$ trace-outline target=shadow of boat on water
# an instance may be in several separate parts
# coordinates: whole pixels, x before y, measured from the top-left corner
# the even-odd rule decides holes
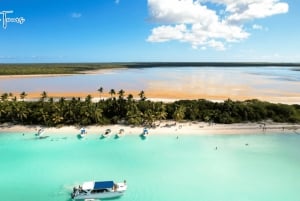
[[[41,140],[42,139],[46,139],[50,137],[51,136],[40,136],[35,139],[37,139]]]
[[[122,196],[121,197],[111,198],[102,198],[101,200],[99,199],[78,199],[78,201],[95,201],[110,200],[120,200]],[[65,201],[74,201],[74,199],[70,198]]]
[[[77,139],[81,140],[85,139],[85,136],[82,136],[82,134],[77,134]]]
[[[141,140],[146,140],[147,138],[147,136],[143,133],[142,132],[139,136]]]

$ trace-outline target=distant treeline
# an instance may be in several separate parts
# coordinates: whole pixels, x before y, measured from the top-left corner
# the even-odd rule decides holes
[[[25,75],[48,74],[75,74],[80,73],[86,71],[103,69],[124,68],[141,68],[164,67],[226,67],[272,67],[276,66],[289,67],[296,67],[292,70],[299,70],[300,63],[278,63],[256,62],[146,62],[132,63],[127,63],[52,63],[14,64],[0,64],[0,75]]]
[[[118,64],[105,64],[73,63],[65,63],[67,64],[59,63],[55,63],[51,64],[0,64],[0,75],[27,75],[48,74],[77,74],[86,71],[97,70],[102,69],[106,69],[121,68],[122,66]]]
[[[27,125],[42,125],[49,126],[72,125],[97,125],[122,123],[130,125],[136,125],[151,126],[154,122],[166,119],[178,121],[187,120],[231,124],[229,123],[258,122],[266,120],[271,120],[275,122],[279,122],[300,123],[300,105],[294,105],[276,104],[257,100],[237,101],[233,101],[229,99],[223,102],[219,103],[201,99],[199,100],[182,100],[171,103],[158,102],[154,102],[147,100],[143,91],[141,91],[139,100],[133,99],[132,95],[124,96],[125,91],[121,90],[117,93],[112,89],[110,92],[111,97],[105,100],[100,98],[100,102],[92,102],[92,98],[89,94],[85,99],[75,98],[69,99],[61,98],[58,100],[48,97],[46,92],[41,93],[41,98],[37,101],[26,101],[26,92],[20,93],[20,100],[6,93],[2,94],[0,104],[0,123],[11,123]],[[102,90],[99,90],[101,96]]]

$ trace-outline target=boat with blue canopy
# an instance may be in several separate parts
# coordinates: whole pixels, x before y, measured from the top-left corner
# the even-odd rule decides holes
[[[80,134],[79,134],[81,138],[84,138],[86,136],[87,132],[85,128],[83,126],[80,130]]]
[[[91,181],[89,182],[85,182],[81,185],[83,186],[75,187],[74,186],[73,191],[71,195],[71,198],[75,200],[90,199],[108,199],[117,198],[123,195],[126,190],[127,190],[127,186],[126,181],[118,183],[116,183],[113,181]]]
[[[147,137],[149,134],[148,130],[149,129],[145,128],[143,130],[142,136]]]

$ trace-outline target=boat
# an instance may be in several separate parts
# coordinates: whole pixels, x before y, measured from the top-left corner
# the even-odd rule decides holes
[[[142,135],[142,136],[147,137],[149,134],[148,129],[146,128],[144,128]]]
[[[111,129],[106,129],[105,133],[101,135],[105,138],[108,137],[109,137],[111,133]]]
[[[85,137],[87,133],[85,129],[86,128],[81,128],[80,131],[80,137],[83,138]]]
[[[45,130],[44,128],[40,128],[37,133],[36,136],[39,137],[40,137],[44,134]]]
[[[71,198],[75,200],[94,199],[108,199],[117,198],[123,195],[126,190],[127,190],[127,186],[126,181],[120,183],[116,183],[113,181],[91,181],[89,182],[85,182],[81,185],[83,186],[75,187],[74,186],[73,191],[71,195]]]
[[[124,129],[120,129],[118,133],[117,132],[117,137],[121,137],[125,135],[124,132],[125,134],[125,130]]]

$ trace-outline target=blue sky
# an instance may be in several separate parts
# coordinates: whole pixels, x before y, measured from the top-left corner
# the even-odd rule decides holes
[[[3,14],[0,14],[0,39],[1,43],[0,56],[0,63],[45,62],[118,62],[161,61],[255,61],[284,62],[300,62],[300,28],[299,24],[300,14],[300,0],[197,0],[110,0],[0,0],[0,11],[14,11],[6,15],[9,18],[24,18],[25,22],[21,24],[17,23],[8,23],[6,29],[3,28]]]

